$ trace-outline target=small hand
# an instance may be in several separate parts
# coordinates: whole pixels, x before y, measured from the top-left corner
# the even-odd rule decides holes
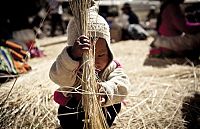
[[[107,98],[108,100],[106,93],[105,88],[100,85],[100,83],[98,83],[99,88],[100,87],[99,91],[100,95],[100,104],[103,105],[107,102]]]
[[[91,46],[89,38],[87,36],[81,35],[75,42],[73,46],[71,52],[71,56],[72,54],[73,58],[78,59],[76,58],[81,58],[84,52],[84,51],[88,51],[89,50]]]
[[[106,97],[105,96],[101,96],[100,99],[100,104],[103,105],[106,103]]]

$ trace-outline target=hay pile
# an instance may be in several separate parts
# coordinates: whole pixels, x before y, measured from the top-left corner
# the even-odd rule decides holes
[[[128,102],[127,106],[123,110],[123,111],[119,116],[119,124],[115,127],[122,127],[121,123],[125,129],[140,129],[138,128],[147,129],[162,129],[166,128],[175,129],[179,128],[180,129],[185,129],[184,123],[186,124],[183,118],[183,113],[182,111],[184,102],[188,96],[192,96],[195,91],[199,91],[199,83],[200,69],[194,69],[190,67],[173,66],[163,70],[153,69],[139,73],[132,74],[131,79],[132,77],[132,82],[135,82],[135,86],[131,88],[131,92],[129,94],[128,99],[127,97]],[[187,109],[190,110],[192,109]]]
[[[193,126],[189,129],[200,128],[198,118],[199,120],[200,108],[200,99],[199,94],[200,89],[199,85],[200,77],[200,70],[199,66],[193,66],[192,62],[185,60],[191,66],[185,65],[178,65],[174,64],[161,67],[144,66],[144,61],[147,57],[148,52],[149,48],[148,44],[149,42],[134,42],[128,41],[123,43],[123,47],[121,48],[116,44],[113,46],[116,54],[121,49],[127,51],[123,51],[116,56],[122,61],[131,81],[132,85],[129,90],[130,91],[126,101],[127,101],[127,105],[123,109],[118,118],[117,123],[113,128],[118,129],[178,129],[183,129],[192,125]],[[193,122],[188,123],[188,119],[195,121],[197,121],[193,123]],[[128,52],[130,46],[133,50]],[[195,95],[196,91],[199,93]],[[123,55],[129,55],[128,56],[121,56]]]
[[[129,90],[129,94],[126,99],[127,105],[123,107],[116,121],[116,125],[113,126],[113,129],[167,129],[185,129],[184,122],[189,119],[193,119],[188,114],[195,112],[193,115],[195,120],[198,120],[200,100],[198,94],[194,95],[194,91],[200,91],[199,84],[200,68],[197,66],[170,65],[164,68],[148,66],[143,65],[145,59],[148,52],[148,41],[128,41],[124,42],[120,42],[112,45],[113,49],[116,54],[117,59],[119,59],[123,65],[126,73],[127,73],[131,81],[132,85]],[[16,128],[31,129],[37,128],[38,129],[51,129],[57,127],[57,120],[56,115],[57,105],[52,100],[52,93],[58,87],[51,82],[48,76],[49,69],[56,55],[61,51],[65,44],[57,44],[59,45],[45,47],[45,51],[48,56],[44,58],[36,59],[32,60],[33,64],[32,63],[33,70],[28,74],[21,76],[17,81],[11,93],[6,102],[2,104],[13,84],[13,81],[0,86],[0,98],[1,102],[0,111],[0,125],[1,129],[12,129]],[[183,111],[185,119],[182,118]],[[197,125],[197,123],[192,123],[193,125]],[[195,127],[191,127],[191,129],[195,129]],[[39,61],[41,63],[35,63]]]
[[[55,84],[51,83],[48,78],[47,71],[49,71],[49,63],[51,62],[44,62],[41,64],[36,65],[31,72],[25,75],[24,75],[17,79],[16,84],[14,84],[15,79],[12,81],[5,84],[1,85],[0,90],[0,98],[1,102],[0,113],[0,123],[1,129],[13,129],[28,128],[32,129],[33,128],[41,128],[46,129],[55,127],[57,124],[55,115],[56,115],[55,109],[57,105],[52,101],[52,94],[53,92],[56,88]],[[14,87],[13,88],[10,94],[6,100],[6,98],[12,87]]]

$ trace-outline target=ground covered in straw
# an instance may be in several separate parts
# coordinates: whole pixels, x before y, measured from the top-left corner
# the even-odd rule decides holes
[[[145,41],[122,41],[117,43],[113,43],[112,46],[116,57],[123,65],[125,71],[128,75],[132,84],[129,88],[129,94],[125,101],[126,105],[123,105],[122,110],[116,120],[112,128],[115,129],[178,129],[183,129],[192,125],[191,129],[195,129],[199,128],[200,118],[199,112],[200,98],[198,92],[200,90],[199,83],[200,70],[198,66],[194,66],[189,60],[182,60],[181,65],[175,64],[173,60],[147,59],[150,42],[154,39],[150,38]],[[51,82],[48,76],[49,69],[58,54],[66,44],[64,43],[58,43],[60,44],[49,45],[45,45],[44,51],[47,56],[42,58],[36,58],[29,61],[32,67],[32,71],[27,74],[21,75],[17,80],[13,80],[0,86],[0,125],[1,129],[30,129],[34,128],[43,129],[52,129],[58,127],[56,115],[58,105],[52,101],[52,93],[58,87],[52,82]]]

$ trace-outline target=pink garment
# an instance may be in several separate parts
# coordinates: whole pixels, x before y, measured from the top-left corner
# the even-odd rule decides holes
[[[187,21],[186,25],[187,24],[189,26],[200,26],[200,22],[192,23]]]
[[[195,26],[189,26],[189,24],[187,24],[186,19],[179,5],[177,4],[169,4],[164,10],[162,14],[161,23],[158,30],[160,34],[160,35],[167,36],[178,36],[180,35],[184,32],[189,34],[194,33],[200,31],[199,27],[196,28]]]
[[[36,40],[28,40],[26,43],[28,50],[30,53],[31,58],[40,57],[42,57],[47,56],[45,55],[43,50],[40,50],[39,46],[38,48],[35,41]]]
[[[63,92],[55,91],[54,94],[54,98],[53,98],[55,102],[63,106],[65,106],[70,99],[70,97],[66,97],[61,93]]]

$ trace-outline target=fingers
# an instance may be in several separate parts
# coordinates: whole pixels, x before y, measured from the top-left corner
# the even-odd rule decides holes
[[[99,90],[99,93],[101,93],[100,98],[100,104],[103,105],[107,102],[108,98],[105,90],[102,86]]]
[[[79,51],[84,50],[88,50],[90,48],[90,44],[87,42],[82,42],[84,41],[80,42],[79,40],[76,40],[74,44],[74,46],[75,48],[81,50]]]
[[[84,52],[89,50],[91,48],[91,44],[89,38],[87,36],[83,35],[81,35],[78,39],[77,37],[77,41],[76,39],[72,48],[72,56],[75,58],[81,58]]]
[[[84,35],[82,35],[77,39],[81,42],[80,43],[84,44],[85,43],[90,43],[90,41],[88,37]]]
[[[106,100],[104,97],[101,97],[100,103],[103,104],[107,101]]]
[[[76,41],[76,45],[79,46],[79,49],[84,50],[86,50],[90,49],[90,45],[91,46],[89,38],[83,35],[81,35]]]
[[[102,106],[105,105],[108,100],[108,97],[105,95],[101,96],[100,97],[100,101],[99,101]]]

